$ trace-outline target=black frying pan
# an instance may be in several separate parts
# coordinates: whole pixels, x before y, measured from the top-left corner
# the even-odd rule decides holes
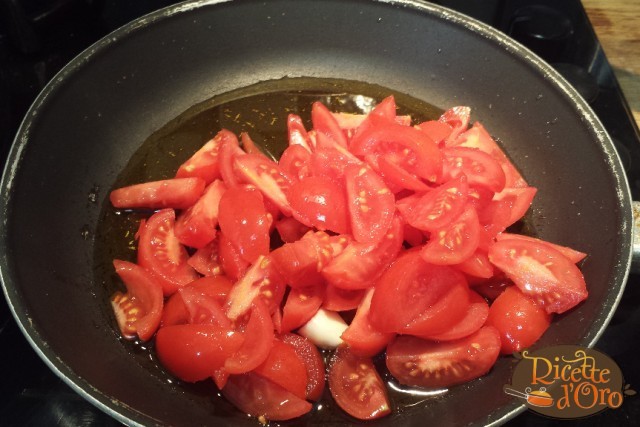
[[[620,297],[630,266],[632,232],[631,199],[620,161],[605,130],[584,101],[557,73],[527,50],[484,25],[453,12],[418,1],[383,2],[350,0],[194,2],[171,7],[137,20],[97,43],[65,67],[40,95],[25,118],[12,149],[1,183],[0,270],[5,293],[17,320],[36,351],[55,372],[92,403],[126,424],[212,425],[256,425],[207,388],[171,384],[143,351],[119,340],[107,302],[113,285],[97,280],[95,254],[106,243],[96,237],[99,219],[108,208],[107,194],[130,159],[148,136],[194,105],[254,82],[300,76],[371,82],[444,108],[457,104],[472,106],[474,120],[481,120],[500,141],[531,185],[540,189],[530,216],[539,236],[589,253],[583,269],[590,290],[590,299],[566,315],[559,316],[537,346],[560,344],[593,345],[604,329]],[[515,359],[503,358],[489,375],[372,424],[379,425],[441,424],[464,425],[498,424],[524,408],[501,390],[509,381]],[[322,412],[302,419],[307,424],[340,424],[350,422],[327,402]]]

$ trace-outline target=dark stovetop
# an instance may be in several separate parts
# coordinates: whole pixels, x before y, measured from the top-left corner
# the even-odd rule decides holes
[[[176,2],[168,0],[0,0],[0,160],[3,164],[20,122],[32,102],[43,87],[68,61],[98,39],[131,20],[153,10]],[[574,85],[590,104],[612,137],[623,159],[634,199],[640,200],[640,136],[616,80],[579,0],[486,0],[480,1],[458,0],[443,0],[435,2],[475,17],[511,35],[532,49],[550,63]],[[0,300],[0,425],[114,426],[119,424],[87,402],[62,382],[39,358],[26,341],[12,317],[4,299]],[[596,347],[611,356],[621,368],[626,381],[637,388],[640,383],[640,365],[636,363],[635,344],[640,342],[640,276],[631,275],[622,301],[611,323]],[[640,398],[628,398],[620,409],[610,410],[582,421],[560,421],[544,418],[531,412],[526,412],[507,424],[513,426],[571,424],[632,426],[640,419]]]

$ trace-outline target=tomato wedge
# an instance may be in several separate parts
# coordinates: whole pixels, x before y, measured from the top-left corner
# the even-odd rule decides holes
[[[384,350],[389,342],[395,337],[395,333],[383,333],[375,329],[369,320],[369,316],[371,301],[373,294],[373,289],[369,289],[365,295],[360,304],[352,321],[349,326],[343,333],[341,337],[348,346],[351,352],[358,356],[367,357],[371,357],[379,353]]]
[[[192,248],[201,248],[205,246],[215,238],[218,221],[218,211],[219,201],[227,188],[221,180],[214,180],[206,189],[198,201],[178,216],[175,226],[175,232],[176,236],[181,243]]]
[[[572,262],[576,264],[583,260],[587,255],[587,254],[574,249],[569,247],[556,244],[540,239],[529,236],[511,233],[502,232],[496,236],[496,240],[518,239],[528,241],[532,241],[541,243],[549,245],[554,249],[560,252]]]
[[[469,295],[469,307],[467,312],[461,320],[444,333],[430,336],[429,339],[436,341],[450,341],[459,339],[470,335],[480,329],[485,323],[489,314],[489,306],[486,300],[476,292],[472,290]]]
[[[272,201],[285,215],[290,216],[291,209],[288,201],[286,195],[292,182],[291,178],[282,170],[278,164],[261,155],[251,154],[233,157],[233,168],[239,180],[255,185],[262,193],[265,197]]]
[[[441,265],[446,265],[459,264],[472,256],[478,247],[480,236],[480,224],[475,210],[471,205],[467,205],[462,213],[451,223],[443,228],[433,230],[431,237],[421,251],[421,255],[424,260],[431,263]]]
[[[265,361],[274,345],[274,328],[267,305],[262,301],[258,299],[252,305],[248,321],[243,331],[245,338],[241,346],[230,356],[225,361],[224,366],[224,370],[231,374],[242,374],[253,370]]]
[[[208,141],[194,154],[179,167],[176,176],[177,178],[196,177],[202,178],[206,183],[210,183],[217,179],[221,178],[220,170],[219,151],[223,138],[228,135],[229,131],[220,131],[215,137]]]
[[[443,168],[443,180],[453,179],[457,177],[461,174],[465,174],[469,185],[476,186],[483,186],[493,192],[499,192],[504,189],[506,182],[505,174],[499,162],[490,155],[476,148],[462,147],[450,147],[443,150],[444,159]]]
[[[277,338],[273,342],[273,346],[264,362],[252,371],[280,386],[302,399],[306,399],[308,377],[306,367],[303,361],[298,355],[293,346]]]
[[[391,412],[390,403],[384,383],[377,372],[370,358],[354,356],[347,348],[338,348],[329,365],[328,383],[332,395],[337,404],[347,413],[360,420],[369,420],[381,418]]]
[[[445,111],[437,121],[450,125],[452,129],[450,134],[447,138],[446,143],[451,144],[455,142],[461,133],[467,130],[469,124],[471,111],[469,107],[465,106],[455,106]]]
[[[549,313],[562,313],[574,307],[587,297],[588,293],[583,275],[571,260],[547,244],[542,242],[529,241],[522,239],[509,239],[496,242],[489,248],[489,258],[491,262],[508,276],[524,294],[532,298]]]
[[[401,249],[403,239],[402,226],[399,218],[395,218],[386,234],[380,242],[373,244],[354,242],[349,243],[340,254],[334,257],[322,270],[322,275],[329,284],[339,288],[351,290],[368,288],[374,285],[375,281],[386,267],[394,261]]]
[[[500,353],[500,337],[498,331],[490,326],[486,326],[469,336],[458,340],[442,342],[436,342],[409,336],[399,336],[387,347],[386,364],[392,374],[401,384],[431,388],[440,388],[461,384],[486,374],[494,364]]]
[[[400,200],[396,204],[399,211],[408,224],[420,230],[429,231],[433,231],[445,227],[461,214],[467,203],[469,190],[466,176],[462,175],[459,177],[449,181],[434,189],[424,194],[410,196]]]
[[[324,288],[321,284],[317,286],[310,286],[302,288],[295,288],[290,290],[283,308],[281,324],[281,332],[289,332],[302,326],[313,317],[321,306],[324,298]]]
[[[511,354],[527,348],[535,343],[549,327],[551,320],[551,315],[546,312],[544,308],[535,303],[532,299],[523,294],[517,287],[512,286],[504,290],[493,302],[488,312],[487,325],[491,325],[499,331],[501,339],[501,353],[506,354]]]
[[[163,307],[162,287],[153,276],[140,266],[126,261],[114,260],[115,269],[127,288],[126,294],[118,291],[112,296],[111,303],[122,336],[127,339],[134,339],[136,335],[143,341],[149,340],[154,334],[160,323]]]
[[[297,334],[291,333],[287,333],[279,337],[281,340],[293,346],[296,352],[305,365],[308,380],[306,390],[306,397],[308,400],[315,401],[319,400],[325,388],[325,365],[321,354],[316,346],[308,339]]]
[[[171,209],[165,209],[157,212],[149,218],[139,232],[138,251],[138,264],[152,272],[162,284],[164,296],[168,296],[175,292],[178,288],[191,282],[199,277],[195,270],[188,263],[189,255],[184,247],[180,243],[174,234],[175,212]]]
[[[312,105],[311,114],[311,118],[314,130],[318,131],[318,137],[321,134],[338,145],[345,148],[349,145],[345,134],[340,127],[337,121],[329,109],[325,105],[320,102],[314,102]]]
[[[255,373],[251,372],[243,375],[231,375],[221,393],[235,406],[245,413],[265,420],[282,421],[299,417],[311,411],[313,405],[269,380]]]
[[[304,224],[322,230],[329,230],[338,234],[347,233],[349,229],[349,218],[345,191],[343,187],[327,177],[308,176],[302,179],[291,186],[287,195],[294,217]]]
[[[345,168],[345,177],[347,197],[352,233],[356,241],[368,243],[380,242],[390,227],[395,209],[394,197],[381,178],[368,166],[358,166],[352,165]]]
[[[287,118],[287,122],[288,138],[289,146],[293,146],[298,145],[305,149],[308,152],[312,151],[313,144],[305,127],[299,115],[293,114],[289,114]]]
[[[155,344],[155,349],[159,360],[168,371],[181,380],[189,382],[201,381],[211,377],[216,370],[224,366],[226,360],[240,348],[244,341],[244,334],[226,329],[214,324],[184,324],[161,328],[156,335]]]
[[[180,209],[186,209],[195,203],[199,198],[203,192],[205,187],[205,181],[197,177],[191,178],[176,178],[149,182],[128,186],[114,190],[110,194],[110,201],[114,207],[132,209],[138,208],[155,209],[169,208]]]
[[[268,255],[270,244],[269,233],[273,218],[266,210],[261,193],[254,189],[242,186],[237,186],[224,192],[219,200],[219,208],[218,221],[220,225],[220,229],[238,251],[241,257],[249,263],[255,262],[258,257]]]
[[[467,283],[463,275],[451,267],[433,265],[422,260],[419,251],[411,250],[401,255],[383,274],[377,282],[371,304],[369,319],[374,327],[381,332],[407,333],[424,336],[442,333],[462,319],[467,311],[469,296]]]

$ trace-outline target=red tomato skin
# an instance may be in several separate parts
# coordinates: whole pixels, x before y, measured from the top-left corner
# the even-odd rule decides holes
[[[305,234],[301,239],[295,242],[285,244],[270,253],[269,258],[272,262],[274,267],[282,277],[285,283],[294,288],[301,287],[318,286],[323,284],[324,280],[320,273],[323,267],[331,260],[333,253],[331,242],[329,235],[321,231],[314,232],[310,231]]]
[[[449,145],[456,141],[459,135],[463,132],[467,130],[469,124],[471,109],[466,106],[455,106],[445,111],[437,121],[450,125],[452,129],[450,134],[446,140],[446,144]]]
[[[195,280],[181,289],[193,288],[202,294],[216,299],[218,303],[223,304],[232,285],[231,281],[224,276],[204,277]],[[162,314],[160,327],[189,323],[190,318],[188,310],[182,295],[180,292],[176,292],[166,300]]]
[[[177,209],[186,209],[193,205],[199,198],[203,192],[205,187],[205,181],[197,177],[189,178],[174,178],[131,185],[113,190],[110,194],[110,201],[115,208],[133,209],[137,208],[154,209],[172,208]]]
[[[223,395],[234,405],[242,411],[252,416],[261,417],[271,421],[283,421],[299,417],[311,411],[312,404],[296,396],[282,387],[255,373],[250,372],[242,375],[231,375],[222,391]]]
[[[301,288],[292,288],[288,295],[282,312],[281,333],[289,332],[300,327],[309,321],[315,314],[321,306],[324,298],[324,287],[321,285]]]
[[[285,149],[280,158],[278,164],[287,175],[294,180],[300,180],[310,175],[310,166],[311,153],[309,149],[303,147],[302,145],[294,144]]]
[[[202,178],[207,184],[212,182],[217,179],[221,178],[220,171],[219,151],[222,140],[226,132],[220,132],[215,137],[208,141],[195,153],[179,167],[175,178],[197,177]]]
[[[466,176],[462,176],[443,184],[425,193],[417,194],[401,199],[396,203],[396,207],[408,224],[420,230],[427,231],[433,231],[444,228],[448,225],[463,212],[467,203],[469,189]]]
[[[462,147],[450,147],[443,150],[444,157],[443,170],[443,180],[447,180],[455,178],[464,172],[470,186],[482,186],[496,193],[501,191],[505,188],[506,178],[503,170],[499,162],[490,155],[476,148]]]
[[[175,212],[171,209],[163,209],[152,215],[145,223],[139,232],[138,249],[138,264],[152,272],[162,284],[164,296],[168,296],[174,293],[178,288],[187,284],[199,277],[196,272],[188,263],[189,256],[186,250],[180,243],[174,234],[175,218]]]
[[[288,141],[290,146],[300,145],[302,147],[307,151],[310,152],[314,146],[304,125],[302,121],[301,117],[295,114],[289,114],[287,118]]]
[[[451,134],[453,127],[448,123],[435,120],[429,120],[416,125],[416,128],[425,133],[431,139],[438,144],[440,144],[446,140]]]
[[[218,232],[218,255],[219,263],[224,274],[233,280],[239,280],[246,272],[250,266],[250,263],[241,256],[240,252],[231,241],[223,232]]]
[[[355,355],[363,357],[371,357],[379,353],[384,350],[389,342],[395,337],[395,333],[383,333],[375,329],[369,320],[369,314],[373,289],[369,289],[361,302],[352,321],[347,329],[343,333],[341,337],[348,346],[350,351]]]
[[[370,358],[356,356],[350,352],[348,348],[338,348],[329,365],[328,380],[329,388],[334,399],[341,408],[350,415],[360,420],[372,420],[387,416],[391,411],[390,403],[385,386]]]
[[[386,363],[391,373],[401,384],[430,388],[439,388],[448,387],[464,383],[484,375],[491,369],[500,354],[501,345],[499,332],[491,326],[484,326],[473,334],[459,340],[439,342],[431,341],[409,336],[398,336],[387,348]]]
[[[345,148],[349,145],[345,134],[340,127],[337,121],[328,108],[320,102],[314,102],[312,105],[311,114],[311,118],[314,130],[328,138],[338,145]]]
[[[255,262],[258,257],[269,254],[270,239],[269,232],[273,218],[267,211],[264,204],[262,195],[254,189],[239,186],[226,190],[220,199],[219,206],[218,221],[220,225],[220,229],[238,251],[243,260],[249,263]]]
[[[520,173],[501,148],[486,130],[482,124],[476,122],[474,125],[456,138],[454,145],[464,147],[477,148],[489,154],[500,163],[506,176],[505,188],[519,188],[528,187],[527,183]]]
[[[341,253],[333,257],[330,261],[322,270],[322,274],[328,283],[336,287],[348,290],[365,289],[373,286],[376,280],[382,273],[396,258],[402,247],[403,236],[401,220],[396,217],[382,240],[375,244],[370,244],[358,242],[350,242]]]
[[[467,275],[478,278],[488,279],[494,276],[494,268],[490,261],[486,252],[480,249],[478,249],[468,258],[454,266]]]
[[[200,274],[204,276],[215,276],[223,274],[219,252],[219,238],[213,238],[215,239],[203,247],[196,250],[187,261],[189,265],[193,268]]]
[[[470,335],[474,333],[484,325],[489,315],[489,305],[485,299],[472,289],[469,294],[469,307],[467,312],[464,317],[447,331],[441,334],[429,336],[429,339],[436,341],[450,341],[460,339]]]
[[[496,235],[496,240],[519,239],[528,241],[541,242],[545,244],[549,245],[556,250],[560,252],[566,257],[573,263],[576,264],[583,260],[587,255],[587,254],[566,246],[564,246],[553,243],[540,239],[529,236],[504,232]]]
[[[357,308],[363,299],[367,289],[358,289],[350,290],[339,288],[329,284],[326,285],[325,292],[325,296],[322,307],[327,310],[338,312],[353,310]]]
[[[291,209],[286,194],[293,181],[280,167],[278,164],[263,156],[252,154],[246,154],[241,156],[235,156],[233,159],[232,168],[238,180],[252,185],[258,188],[263,195],[277,206],[281,212],[287,216],[291,216]]]
[[[391,266],[387,269],[376,283],[369,315],[370,322],[379,331],[389,333],[406,333],[414,335],[430,335],[442,333],[462,319],[467,311],[469,294],[467,284],[463,275],[451,267],[429,264],[422,260],[419,250],[412,250],[401,254]]]
[[[253,370],[265,361],[274,344],[274,326],[268,309],[265,303],[258,299],[253,303],[248,321],[244,331],[245,338],[241,346],[237,349],[235,353],[226,359],[224,365],[224,369],[231,374],[242,374]]]
[[[223,366],[225,362],[244,342],[243,334],[224,329],[212,324],[186,324],[169,326],[160,329],[156,335],[155,346],[158,359],[165,368],[176,377],[184,381],[191,382],[201,381],[214,375],[215,370]]]
[[[304,363],[306,368],[308,381],[306,389],[306,399],[312,401],[316,401],[320,399],[323,393],[325,386],[325,366],[324,361],[317,347],[310,341],[306,338],[294,333],[286,333],[280,336],[281,340],[293,346],[297,354]]]
[[[197,202],[179,215],[176,221],[175,228],[175,232],[176,236],[181,243],[192,248],[201,248],[205,246],[215,238],[218,221],[218,208],[220,200],[226,188],[225,184],[220,180],[216,180],[207,186],[204,192]]]
[[[552,316],[530,298],[525,295],[516,287],[511,286],[503,291],[495,300],[490,307],[486,324],[495,327],[500,333],[502,354],[511,354],[530,347],[543,335],[550,325]]]
[[[126,261],[114,260],[113,262],[116,272],[124,283],[127,289],[127,294],[116,293],[112,299],[112,303],[123,338],[132,339],[136,335],[143,341],[149,341],[159,326],[163,308],[163,302],[162,287],[153,276],[140,266]]]
[[[281,239],[285,243],[293,243],[298,240],[302,238],[309,230],[310,232],[310,227],[300,222],[292,217],[284,217],[279,220],[275,223],[275,227]]]
[[[302,179],[291,186],[287,194],[293,213],[294,217],[304,224],[322,230],[328,230],[340,234],[349,232],[349,220],[346,197],[344,188],[328,178],[311,176]]]
[[[254,369],[253,372],[267,379],[280,386],[302,399],[306,399],[306,394],[308,379],[307,370],[305,365],[293,346],[276,338],[273,342],[273,346],[264,362]]]
[[[434,229],[431,236],[420,252],[422,258],[427,262],[439,265],[449,265],[458,264],[466,260],[474,254],[478,247],[480,239],[480,224],[475,209],[471,205],[467,205],[459,217],[442,229]]]
[[[361,167],[352,165],[345,168],[345,180],[352,234],[356,241],[367,243],[375,243],[382,240],[390,226],[394,216],[395,206],[395,198],[384,182],[370,167]]]
[[[248,154],[253,154],[263,156],[268,159],[268,156],[258,147],[250,136],[247,132],[242,132],[240,135],[240,140],[243,150]]]
[[[489,249],[489,258],[492,263],[506,274],[524,294],[532,298],[549,313],[562,313],[574,307],[588,297],[588,293],[584,278],[579,268],[560,252],[543,242],[527,241],[520,239],[509,239],[496,242]]]

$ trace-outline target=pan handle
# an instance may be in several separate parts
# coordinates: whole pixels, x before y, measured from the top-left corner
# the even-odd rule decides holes
[[[631,271],[635,273],[640,273],[640,201],[632,201],[633,221],[633,249],[631,267]]]

